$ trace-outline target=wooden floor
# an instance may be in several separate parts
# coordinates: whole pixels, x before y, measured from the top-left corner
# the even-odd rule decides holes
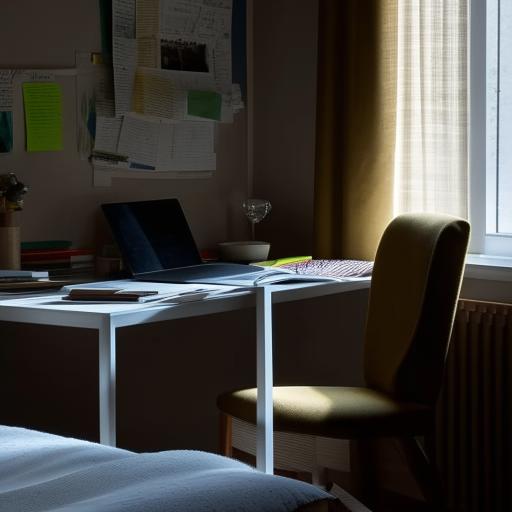
[[[435,511],[424,503],[418,501],[404,496],[388,492],[380,494],[379,501],[376,507],[374,507],[373,512],[438,512],[440,511]]]
[[[424,503],[406,496],[388,491],[384,491],[379,493],[376,504],[371,507],[371,512],[440,512],[433,509]],[[351,492],[348,474],[336,472],[329,472],[328,477],[349,492]],[[277,469],[274,471],[278,475],[296,479],[311,483],[311,474]],[[233,457],[250,465],[255,466],[255,457],[242,451],[233,448]]]

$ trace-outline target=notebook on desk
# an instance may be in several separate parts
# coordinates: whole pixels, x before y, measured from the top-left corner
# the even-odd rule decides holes
[[[200,256],[189,226],[178,200],[172,199],[103,204],[102,208],[124,260],[135,280],[159,282],[225,284],[243,286],[295,280],[300,281],[331,280],[314,276],[301,276],[283,269],[265,268],[233,263],[202,263]]]

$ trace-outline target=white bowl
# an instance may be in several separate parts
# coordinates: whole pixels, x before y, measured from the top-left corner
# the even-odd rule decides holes
[[[236,242],[223,242],[218,244],[221,260],[233,262],[252,262],[263,261],[268,258],[270,247],[270,243],[259,241],[238,241]]]

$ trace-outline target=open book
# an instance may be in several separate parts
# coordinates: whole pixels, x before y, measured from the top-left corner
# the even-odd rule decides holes
[[[345,279],[336,277],[298,274],[294,270],[272,267],[264,267],[223,263],[219,264],[211,263],[151,272],[134,275],[135,281],[150,282],[179,283],[224,285],[243,287],[251,287],[270,284],[300,282],[318,282],[341,281]]]
[[[234,286],[240,286],[249,287],[262,285],[279,284],[286,284],[296,282],[339,282],[344,280],[342,278],[322,276],[298,274],[292,270],[282,268],[260,267],[255,267],[255,274],[244,274],[227,277],[213,278],[207,281],[205,280],[201,282],[207,282],[213,284],[222,284]]]

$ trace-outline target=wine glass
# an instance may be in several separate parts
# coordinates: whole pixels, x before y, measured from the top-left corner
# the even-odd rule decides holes
[[[246,216],[251,224],[251,232],[252,240],[255,241],[255,224],[261,222],[270,212],[272,208],[269,200],[252,198],[248,198],[242,203],[242,207]]]

